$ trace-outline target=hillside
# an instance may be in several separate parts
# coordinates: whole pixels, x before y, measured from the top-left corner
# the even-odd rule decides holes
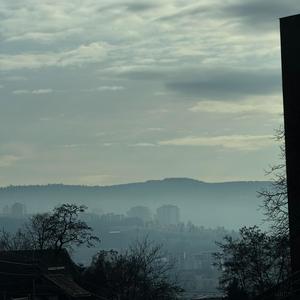
[[[208,183],[187,178],[169,178],[161,180],[154,180],[143,182],[109,186],[85,186],[54,184],[50,185],[32,186],[12,186],[0,188],[0,197],[2,206],[16,202],[25,203],[29,212],[45,211],[60,203],[69,202],[83,204],[87,205],[92,212],[105,212],[125,213],[131,207],[137,205],[143,205],[148,206],[154,213],[156,208],[163,204],[173,204],[178,206],[181,211],[181,218],[184,222],[190,220],[196,224],[213,227],[218,226],[225,226],[229,228],[236,228],[242,225],[247,225],[259,223],[262,218],[262,212],[258,210],[261,200],[257,198],[257,191],[266,187],[271,183],[266,181],[249,181],[214,183]]]

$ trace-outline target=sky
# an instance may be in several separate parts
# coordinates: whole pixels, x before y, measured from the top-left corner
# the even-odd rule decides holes
[[[278,161],[278,145],[274,139],[274,130],[282,124],[282,104],[279,25],[278,18],[299,13],[299,2],[295,0],[131,0],[42,0],[0,0],[0,186],[10,185],[60,183],[70,184],[107,185],[172,177],[187,177],[210,182],[245,180],[266,180],[265,169]]]

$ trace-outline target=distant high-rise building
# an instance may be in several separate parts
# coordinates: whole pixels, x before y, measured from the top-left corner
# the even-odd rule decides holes
[[[24,204],[22,204],[17,202],[15,203],[11,206],[11,216],[14,217],[23,217],[25,213],[25,208]]]
[[[5,205],[3,208],[3,214],[5,215],[9,215],[10,213],[10,209],[8,205]]]
[[[150,209],[148,207],[142,206],[137,206],[130,208],[130,209],[127,213],[128,216],[131,217],[135,218],[139,218],[144,221],[142,222],[147,222],[151,221],[152,218]]]
[[[178,207],[174,205],[163,205],[157,209],[157,220],[160,224],[165,225],[177,225],[180,221],[180,211]]]

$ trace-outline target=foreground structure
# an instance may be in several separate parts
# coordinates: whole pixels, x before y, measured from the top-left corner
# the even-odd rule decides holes
[[[292,278],[296,279],[292,282],[293,299],[299,299],[300,291],[300,283],[298,279],[300,272],[300,142],[299,138],[300,128],[300,38],[300,15],[295,15],[280,19],[281,43],[282,65],[283,99],[284,97],[284,121],[285,131],[286,153],[287,182],[288,190],[289,225],[290,231],[291,262],[292,270]]]
[[[78,285],[75,281],[79,269],[71,259],[67,251],[64,250],[59,252],[52,250],[44,250],[40,251],[34,250],[21,250],[19,251],[0,251],[0,299],[6,300],[11,299],[24,299],[67,300],[89,300],[94,299],[90,293]]]

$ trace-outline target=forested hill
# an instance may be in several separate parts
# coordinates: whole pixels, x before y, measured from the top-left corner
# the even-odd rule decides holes
[[[142,205],[148,206],[153,212],[161,205],[166,204],[172,204],[176,205],[180,208],[182,220],[186,221],[190,220],[196,224],[208,226],[217,226],[222,225],[234,228],[242,224],[248,225],[258,223],[262,218],[262,212],[257,210],[261,204],[261,199],[257,199],[257,192],[262,189],[267,188],[271,183],[267,181],[247,181],[216,183],[209,183],[186,178],[169,178],[161,180],[154,180],[143,182],[109,186],[86,186],[55,184],[47,185],[16,186],[12,186],[0,188],[0,207],[15,202],[19,202],[25,204],[29,212],[45,211],[52,208],[56,205],[64,202],[85,204],[89,207],[90,211],[109,213],[107,212],[125,213],[131,206]]]

